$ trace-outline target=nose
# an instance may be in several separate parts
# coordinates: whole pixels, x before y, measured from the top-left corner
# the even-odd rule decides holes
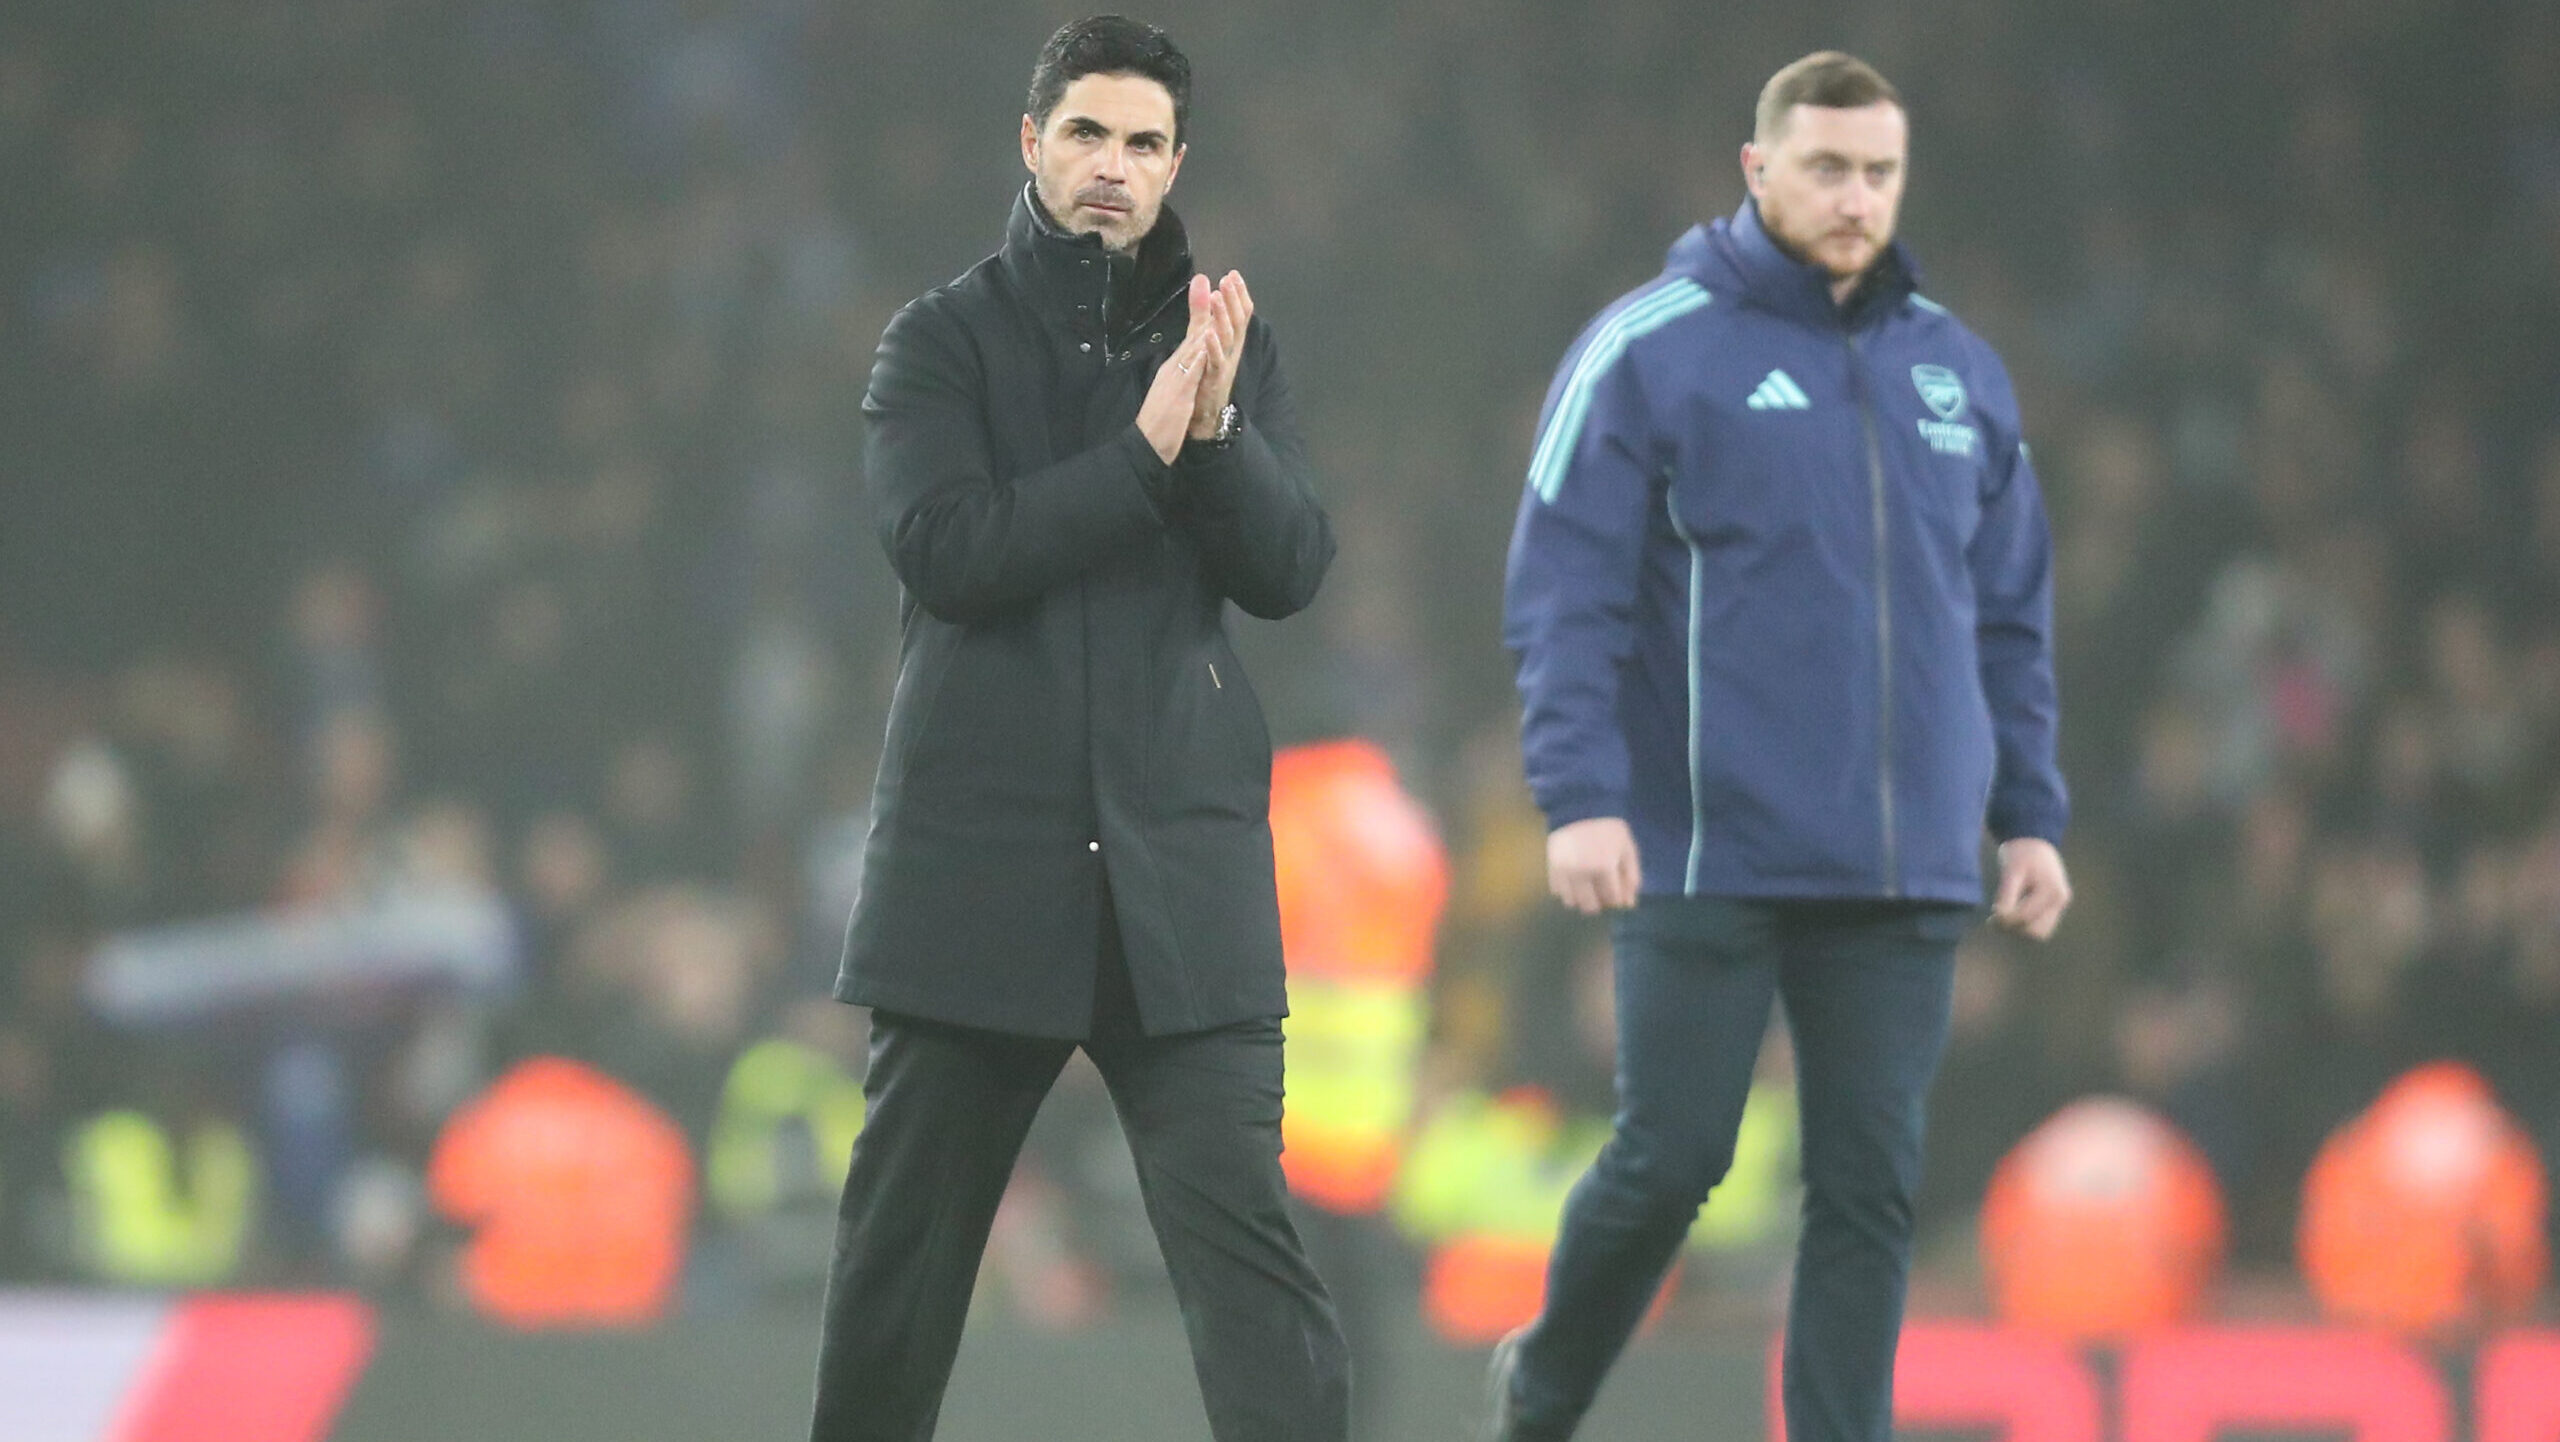
[[[1882,213],[1884,198],[1879,188],[1862,179],[1842,187],[1836,214],[1841,221],[1862,230],[1870,228],[1878,215]]]

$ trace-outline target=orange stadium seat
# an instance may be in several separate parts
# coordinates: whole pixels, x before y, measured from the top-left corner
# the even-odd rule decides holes
[[[2218,1274],[2226,1240],[2225,1208],[2218,1182],[2201,1153],[2170,1123],[2130,1100],[2092,1097],[2070,1104],[2031,1132],[2001,1161],[1991,1181],[1981,1219],[1981,1247],[1994,1305],[2004,1319],[2076,1338],[2116,1338],[2195,1316]]]
[[[640,1325],[665,1313],[680,1281],[694,1201],[693,1161],[682,1131],[647,1099],[582,1063],[539,1056],[516,1066],[453,1116],[436,1143],[427,1179],[435,1202],[448,1216],[476,1230],[459,1263],[463,1289],[477,1309],[495,1320],[526,1328]]]
[[[2546,1180],[2541,1159],[2527,1136],[2499,1106],[2481,1075],[2460,1063],[2438,1062],[2416,1068],[2392,1083],[2370,1108],[2334,1133],[2319,1152],[2306,1181],[2297,1239],[2302,1274],[2325,1311],[2341,1320],[2438,1340],[2468,1336],[2523,1315],[2542,1285],[2549,1265],[2545,1237]]]

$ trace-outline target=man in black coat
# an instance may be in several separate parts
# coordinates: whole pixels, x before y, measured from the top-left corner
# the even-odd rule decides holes
[[[867,1116],[846,1183],[824,1317],[813,1442],[917,1442],[931,1436],[993,1216],[1034,1113],[1075,1046],[1082,1045],[1111,1089],[1184,1318],[1217,1442],[1338,1442],[1347,1428],[1347,1360],[1330,1303],[1288,1220],[1279,1163],[1284,985],[1268,808],[1270,736],[1224,627],[1226,605],[1278,619],[1309,603],[1334,552],[1273,345],[1240,275],[1195,277],[1183,226],[1161,203],[1181,163],[1190,65],[1158,29],[1109,15],[1065,26],[1040,53],[1020,134],[1027,184],[997,254],[900,311],[883,334],[865,401],[867,481],[881,540],[903,585],[901,662],[837,996],[873,1009]]]

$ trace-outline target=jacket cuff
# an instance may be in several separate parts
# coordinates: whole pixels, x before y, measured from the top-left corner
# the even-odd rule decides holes
[[[1185,506],[1204,506],[1214,510],[1234,508],[1239,491],[1249,487],[1270,453],[1268,445],[1247,420],[1227,445],[1216,446],[1186,438],[1172,467],[1179,477],[1178,491]]]
[[[2067,808],[2059,804],[2024,802],[1993,806],[1986,823],[1996,844],[2022,838],[2041,839],[2060,847],[2068,822]]]
[[[1612,817],[1631,820],[1624,798],[1599,792],[1577,791],[1540,799],[1540,806],[1546,818],[1550,832],[1580,821],[1603,817]]]
[[[1144,493],[1161,524],[1171,515],[1176,488],[1173,466],[1165,462],[1133,420],[1120,435],[1116,443],[1130,462]]]
[[[1237,432],[1223,445],[1194,438],[1187,433],[1178,450],[1175,465],[1185,469],[1214,467],[1232,458],[1251,430],[1250,420],[1240,421]]]

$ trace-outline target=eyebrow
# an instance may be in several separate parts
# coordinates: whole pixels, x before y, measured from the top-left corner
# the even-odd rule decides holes
[[[1858,168],[1881,166],[1898,167],[1903,163],[1902,157],[1894,156],[1873,157],[1862,161],[1836,150],[1826,149],[1810,152],[1806,157],[1806,163],[1820,163],[1833,162]]]
[[[1111,133],[1111,128],[1096,118],[1079,113],[1070,112],[1061,116],[1058,122],[1069,127],[1088,126],[1107,135]],[[1170,137],[1163,131],[1150,128],[1133,132],[1128,138],[1133,142],[1151,139],[1161,144],[1171,144]]]

